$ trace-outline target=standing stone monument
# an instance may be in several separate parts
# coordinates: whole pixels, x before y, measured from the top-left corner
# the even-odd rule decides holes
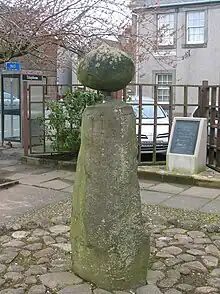
[[[79,64],[78,75],[79,81],[85,85],[105,92],[107,103],[87,107],[83,114],[81,133],[81,145],[78,157],[76,176],[74,184],[71,231],[73,272],[85,280],[94,284],[98,287],[108,290],[117,290],[132,289],[146,284],[146,280],[149,255],[149,236],[144,232],[142,219],[140,191],[137,175],[137,154],[136,123],[132,107],[123,102],[110,99],[110,93],[125,87],[133,77],[135,69],[131,58],[123,52],[104,45],[89,53]]]

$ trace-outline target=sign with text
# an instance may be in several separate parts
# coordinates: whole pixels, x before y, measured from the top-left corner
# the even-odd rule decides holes
[[[20,62],[6,62],[5,65],[5,69],[9,71],[19,71],[21,70],[21,66]]]
[[[178,117],[175,117],[173,123],[171,131],[170,138],[167,151],[166,162],[166,167],[169,172],[188,174],[195,174],[205,170],[206,166],[207,144],[207,119],[205,118]]]
[[[37,75],[27,74],[23,74],[23,75],[22,79],[26,81],[42,81],[42,75]]]
[[[181,120],[177,120],[175,125],[174,128],[172,140],[171,144],[170,153],[183,154],[193,155],[195,153],[195,149],[197,141],[198,135],[199,126],[200,122],[198,121]]]

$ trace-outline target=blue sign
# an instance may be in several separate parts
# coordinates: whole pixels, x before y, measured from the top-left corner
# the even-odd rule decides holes
[[[5,65],[5,69],[9,71],[17,71],[21,70],[21,66],[20,62],[6,62]]]

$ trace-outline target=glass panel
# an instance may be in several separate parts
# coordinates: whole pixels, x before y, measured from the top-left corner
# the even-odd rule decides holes
[[[4,110],[8,112],[9,111],[13,112],[13,115],[16,111],[17,113],[20,109],[20,95],[19,90],[20,92],[19,85],[19,79],[17,78],[12,78],[4,77],[3,80],[3,87],[4,91],[3,95],[4,105]]]
[[[164,75],[157,75],[158,83],[160,83],[161,82],[162,84],[163,76]]]
[[[165,102],[165,103],[169,102],[169,99],[170,91],[169,87],[164,86],[160,86],[159,88],[158,86],[158,101],[161,102]],[[157,76],[157,83],[161,85],[173,84],[172,83],[172,74],[160,74],[158,75]]]
[[[14,141],[19,141],[20,139],[20,116],[18,115],[4,115],[4,136],[5,140]]]
[[[31,98],[31,102],[41,102],[43,101],[44,87],[41,85],[37,85],[31,84],[30,86]]]
[[[188,41],[194,43],[204,43],[204,28],[189,28],[188,31]]]
[[[162,74],[160,75],[161,74],[157,75],[157,83],[160,84],[172,84],[172,75],[170,74]]]
[[[159,14],[158,17],[158,24],[159,34],[158,41],[160,45],[173,45],[174,43],[174,14]]]
[[[204,35],[205,19],[205,15],[204,11],[199,11],[195,12],[188,12],[187,15],[187,42],[190,43],[204,43]]]
[[[3,127],[1,124],[1,137],[3,131],[3,135],[4,135],[2,139],[5,141],[19,141],[21,140],[20,135],[20,128],[21,130],[20,121],[20,80],[19,76],[3,76],[3,80],[1,94],[0,92],[1,98],[1,113],[3,108],[3,119],[4,123]],[[5,105],[2,105],[2,101],[3,103]]]

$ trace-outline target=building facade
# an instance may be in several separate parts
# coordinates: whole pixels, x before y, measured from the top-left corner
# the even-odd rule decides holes
[[[136,34],[139,39],[137,42],[137,54],[143,55],[141,60],[137,61],[137,70],[136,83],[159,84],[158,93],[158,101],[165,103],[169,103],[169,88],[165,85],[170,84],[185,84],[187,85],[200,84],[206,79],[210,84],[220,84],[220,44],[219,40],[220,24],[220,1],[211,0],[207,1],[203,0],[134,0],[131,4],[131,8],[133,12],[133,25],[136,30]],[[183,98],[183,94],[182,89],[176,89],[174,95],[177,101]],[[195,91],[191,91],[190,98],[191,102],[195,102],[198,96]],[[152,89],[146,89],[145,94],[152,97]],[[145,47],[144,42],[148,42],[151,44]]]

